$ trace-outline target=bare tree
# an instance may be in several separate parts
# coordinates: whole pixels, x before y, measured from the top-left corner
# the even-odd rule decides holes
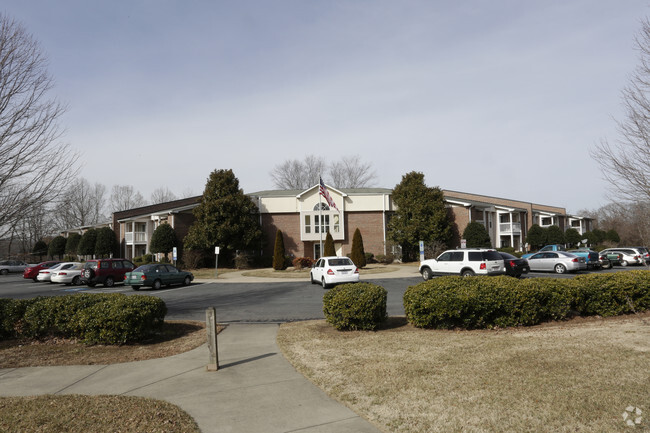
[[[376,174],[372,169],[371,163],[363,163],[359,155],[354,156],[345,158],[338,162],[331,164],[329,171],[330,178],[333,185],[338,188],[362,188],[370,186],[376,178]]]
[[[148,204],[147,202],[139,192],[134,190],[133,186],[127,185],[114,185],[110,197],[110,202],[111,212],[117,212],[134,208],[145,206]]]
[[[63,186],[76,174],[77,153],[58,141],[62,134],[58,126],[58,120],[66,109],[48,95],[54,84],[46,69],[47,61],[38,44],[20,24],[0,13],[0,236],[5,235],[14,223],[27,215],[38,204],[43,205],[55,200],[65,190]]]
[[[151,204],[155,204],[169,202],[177,199],[174,193],[166,187],[159,187],[154,190],[151,195]]]
[[[296,159],[292,160],[287,160],[280,164],[275,166],[271,172],[271,176],[276,187],[280,189],[306,189],[319,183],[319,177],[323,172],[325,168],[325,162],[324,158],[312,155],[308,155],[301,161]]]
[[[106,219],[105,213],[106,189],[105,185],[98,183],[92,185],[84,178],[78,178],[66,189],[66,193],[59,201],[54,213],[58,220],[58,224],[61,229],[66,229],[96,224],[102,222]]]
[[[628,84],[622,91],[622,97],[625,114],[624,120],[617,120],[617,128],[620,135],[619,139],[613,142],[604,139],[591,151],[591,155],[601,166],[604,177],[617,197],[633,201],[650,201],[650,101],[649,97],[650,87],[650,21],[646,18],[642,23],[642,28],[635,41],[640,54],[640,61]]]
[[[319,183],[319,176],[323,177],[324,181],[338,188],[360,188],[370,186],[376,177],[371,164],[362,162],[359,156],[348,157],[327,167],[324,157],[309,155],[302,160],[287,160],[280,164],[276,165],[270,173],[276,188],[283,189],[306,189]]]

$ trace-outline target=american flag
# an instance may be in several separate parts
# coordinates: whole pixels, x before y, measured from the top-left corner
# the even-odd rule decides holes
[[[321,177],[320,180],[319,192],[321,196],[323,196],[330,207],[332,207],[338,211],[339,211],[334,201],[331,197]]]

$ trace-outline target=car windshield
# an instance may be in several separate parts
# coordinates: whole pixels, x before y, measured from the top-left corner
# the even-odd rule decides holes
[[[484,251],[483,254],[484,259],[487,260],[491,261],[494,260],[502,260],[502,258],[500,254],[496,251]]]
[[[93,262],[86,262],[84,265],[84,269],[97,269],[97,262],[95,261],[91,261]]]
[[[502,253],[504,252],[498,254],[504,259],[511,260],[516,259],[518,258],[508,253]]]
[[[353,265],[353,262],[349,259],[345,258],[341,258],[339,259],[329,259],[328,262],[330,266],[346,266]]]

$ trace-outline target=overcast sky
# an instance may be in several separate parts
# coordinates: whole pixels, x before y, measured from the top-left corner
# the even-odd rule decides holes
[[[201,194],[211,170],[231,167],[245,192],[274,189],[269,171],[281,162],[314,153],[333,161],[357,154],[375,167],[378,187],[393,188],[407,171],[422,171],[429,186],[565,207],[570,212],[596,208],[608,202],[606,186],[589,151],[600,139],[617,139],[615,119],[621,119],[621,91],[638,61],[633,39],[648,11],[648,0],[452,1],[320,1],[312,0],[172,1],[2,0],[0,11],[22,23],[41,44],[50,61],[49,70],[57,83],[53,94],[70,108],[60,123],[67,131],[63,139],[82,153],[82,176],[95,183],[132,185],[147,198],[156,187],[165,186],[176,194]]]

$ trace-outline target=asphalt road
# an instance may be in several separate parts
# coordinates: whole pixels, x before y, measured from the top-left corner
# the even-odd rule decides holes
[[[55,296],[76,293],[110,293],[141,294],[161,297],[168,306],[168,319],[205,320],[205,310],[209,307],[215,307],[218,321],[223,323],[234,322],[281,322],[324,318],[322,310],[322,298],[325,291],[320,285],[312,285],[307,281],[263,283],[257,282],[235,283],[227,282],[205,283],[194,283],[189,286],[175,286],[156,291],[143,289],[136,293],[129,287],[118,285],[112,288],[77,286],[69,286],[38,282],[23,279],[21,274],[0,275],[0,298],[31,298],[37,296]],[[389,315],[404,315],[402,300],[403,294],[408,287],[421,281],[420,277],[402,278],[377,278],[366,277],[362,279],[385,287],[388,293],[387,310]],[[545,277],[550,278],[572,278],[575,274],[559,275],[548,273],[530,273],[527,278]],[[617,268],[600,272],[623,272],[635,269],[649,269],[645,267]]]

